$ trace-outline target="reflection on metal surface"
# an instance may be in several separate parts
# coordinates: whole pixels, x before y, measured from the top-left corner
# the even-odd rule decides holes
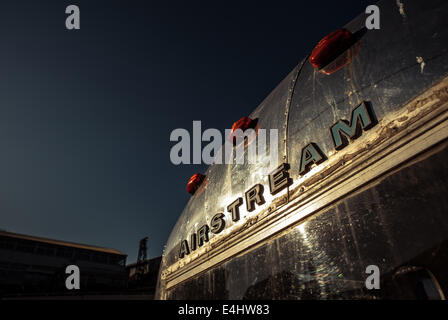
[[[353,57],[357,55],[361,46],[360,38],[368,31],[365,27],[352,34],[349,29],[341,28],[334,31],[321,39],[311,53],[309,60],[312,65],[320,72],[326,75],[330,75],[341,69],[352,61]]]
[[[443,242],[448,231],[448,225],[433,222],[444,220],[448,206],[447,200],[438,201],[438,197],[448,191],[448,186],[442,183],[448,178],[448,144],[444,143],[373,184],[323,210],[318,214],[294,227],[288,229],[266,242],[230,259],[224,260],[218,265],[184,281],[164,292],[165,298],[182,299],[193,297],[200,299],[240,299],[244,298],[259,299],[327,299],[391,298],[414,298],[392,280],[397,266],[410,264],[427,266],[437,277],[444,276],[448,251],[448,241]],[[378,263],[381,273],[381,290],[365,290],[365,267],[372,262]],[[427,200],[427,204],[411,193],[422,185],[426,186],[437,182],[437,187],[432,189],[420,189],[417,193]],[[431,227],[431,233],[421,232]],[[422,252],[426,256],[418,256]]]
[[[351,115],[350,122],[344,120],[340,120],[331,127],[332,138],[335,143],[335,148],[340,150],[348,144],[347,137],[353,140],[361,135],[362,130],[367,130],[374,126],[377,122],[370,104],[364,102],[354,109]],[[311,143],[302,148],[302,155],[300,165],[300,175],[307,173],[312,165],[317,165],[326,160],[326,157],[316,143]],[[269,184],[272,196],[276,194],[293,183],[286,168],[289,168],[289,164],[282,164],[272,173],[268,177]],[[197,234],[193,233],[189,245],[188,240],[183,239],[180,244],[179,258],[181,259],[190,254],[190,248],[202,247],[209,239],[208,235],[211,230],[206,223],[199,230]],[[255,210],[255,205],[262,206],[266,202],[263,195],[264,189],[263,184],[256,184],[244,193],[247,213]],[[239,209],[243,202],[241,197],[239,197],[227,206],[227,210],[231,215],[233,221],[240,220]],[[205,178],[202,174],[196,173],[190,180],[187,186],[187,191],[193,194]],[[212,232],[216,234],[221,232],[225,225],[224,214],[220,213],[212,218],[211,225],[216,225],[214,229],[220,232]],[[244,117],[239,125],[245,127],[249,122]]]
[[[233,299],[251,298],[312,299],[348,297],[353,298],[376,298],[375,294],[363,291],[365,268],[371,264],[378,265],[386,280],[401,265],[419,265],[408,262],[423,254],[434,253],[433,247],[448,249],[447,201],[444,196],[447,192],[448,160],[448,55],[446,49],[448,34],[444,17],[448,12],[448,2],[439,0],[409,3],[406,8],[408,16],[404,24],[393,0],[386,0],[378,2],[382,15],[381,29],[366,33],[362,40],[363,47],[345,68],[328,76],[317,71],[308,63],[302,63],[294,69],[249,117],[258,120],[261,129],[279,129],[279,137],[283,137],[277,163],[265,162],[210,166],[206,174],[209,182],[203,192],[191,198],[173,230],[164,253],[158,292],[158,298],[183,299],[187,297]],[[212,219],[217,213],[224,213],[225,227],[218,233],[210,232],[207,242],[179,260],[180,243],[192,234],[197,234],[203,225],[222,227]],[[263,201],[258,201],[253,211],[247,210],[245,193],[258,183],[264,186]],[[362,14],[344,27],[353,32],[364,27],[366,17]],[[280,181],[287,176],[280,171],[273,175],[281,164],[289,164],[286,188]],[[383,297],[400,296],[394,286],[381,293]],[[415,56],[424,57],[425,67],[423,74]],[[375,108],[373,114],[363,102],[367,101]],[[276,180],[283,189],[274,193]],[[310,163],[306,170],[300,170],[302,163]],[[350,110],[360,111],[349,119]],[[439,265],[447,266],[443,256]],[[311,145],[315,150],[303,151]],[[350,123],[338,121],[346,118]],[[334,131],[328,130],[337,123]]]
[[[398,287],[399,285],[405,293],[413,298],[424,300],[445,300],[445,296],[438,281],[434,275],[430,270],[421,267],[409,266],[400,267],[393,275],[392,279]]]
[[[167,280],[167,289],[254,245],[260,241],[283,230],[304,218],[392,169],[399,164],[448,137],[448,78],[412,101],[397,113],[379,122],[378,129],[374,130],[358,139],[356,144],[350,145],[330,158],[324,167],[314,167],[309,174],[295,181],[291,187],[291,202],[281,209],[269,212],[266,208],[255,216],[251,217],[243,227],[231,228],[232,232],[224,235],[219,240],[211,241],[206,245],[201,253],[189,259],[182,260],[165,268],[162,278]],[[300,186],[306,186],[306,190],[300,193]],[[274,205],[277,198],[270,200]],[[344,160],[344,166],[339,164]]]
[[[205,176],[200,173],[195,173],[189,180],[187,184],[187,188],[186,189],[188,193],[193,194],[194,194],[204,181],[205,180]]]

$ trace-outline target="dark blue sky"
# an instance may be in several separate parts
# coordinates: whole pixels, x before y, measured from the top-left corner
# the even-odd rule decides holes
[[[136,259],[139,239],[149,235],[149,257],[160,255],[171,230],[189,197],[185,190],[189,177],[197,171],[204,171],[205,167],[192,165],[174,166],[169,160],[170,132],[176,128],[186,128],[191,132],[192,120],[202,120],[203,128],[229,129],[234,121],[249,114],[314,46],[325,35],[348,22],[374,1],[274,1],[263,3],[259,1],[122,1],[2,0],[0,6],[0,227],[9,231],[115,248],[129,254],[128,263]],[[70,31],[65,28],[65,8],[70,4],[79,5],[81,13],[81,30]]]

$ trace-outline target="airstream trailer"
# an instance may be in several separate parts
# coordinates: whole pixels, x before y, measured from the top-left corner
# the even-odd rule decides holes
[[[197,188],[181,214],[167,242],[161,265],[156,295],[157,299],[443,299],[448,289],[448,22],[448,2],[444,0],[410,1],[383,0],[377,3],[381,13],[381,29],[368,30],[365,25],[366,14],[362,14],[345,26],[321,40],[316,47],[272,92],[247,118],[257,121],[259,128],[277,129],[279,133],[278,161],[237,164],[212,164],[203,175],[194,179]],[[368,287],[369,268],[379,270],[379,285]]]

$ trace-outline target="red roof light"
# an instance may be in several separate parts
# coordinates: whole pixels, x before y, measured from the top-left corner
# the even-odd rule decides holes
[[[312,65],[319,70],[323,68],[329,64],[348,49],[354,44],[354,36],[348,29],[341,28],[334,31],[323,38],[319,42],[313,50],[310,56],[309,60]]]
[[[205,179],[205,175],[203,175],[200,173],[195,173],[190,179],[187,184],[187,192],[193,195]]]
[[[242,117],[242,118],[235,122],[232,127],[231,132],[233,132],[237,129],[245,130],[251,128],[253,128],[253,120],[248,117]]]
[[[242,117],[242,118],[235,122],[232,127],[229,137],[229,141],[233,141],[234,145],[236,142],[236,138],[234,135],[234,131],[238,129],[240,129],[243,131],[247,130],[248,129],[255,129],[256,123],[256,121],[248,117]]]

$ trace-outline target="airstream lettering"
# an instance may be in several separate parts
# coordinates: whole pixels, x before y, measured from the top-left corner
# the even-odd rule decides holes
[[[241,197],[239,197],[227,207],[227,211],[231,213],[232,217],[232,221],[236,222],[237,221],[240,219],[239,208],[243,203],[243,201]]]
[[[269,175],[269,182],[270,192],[273,196],[279,192],[292,183],[292,179],[290,178],[288,170],[290,169],[289,164],[283,163],[273,172]]]
[[[346,120],[341,120],[339,121],[331,127],[331,132],[333,140],[334,145],[336,150],[340,150],[348,144],[347,137],[351,139],[355,139],[361,135],[362,129],[366,130],[374,126],[377,122],[372,109],[370,103],[364,102],[352,111],[351,119],[349,124]]]
[[[363,130],[367,130],[373,127],[377,122],[376,118],[370,103],[364,102],[352,110],[350,121],[344,120],[340,120],[333,125],[330,130],[336,150],[340,150],[349,144],[347,138],[352,140],[358,138],[361,134]],[[219,234],[226,226],[224,213],[216,213],[211,220],[210,227],[206,224],[202,225],[197,232],[191,235],[189,244],[187,240],[182,240],[180,246],[179,257],[182,258],[198,247],[202,246],[209,241],[209,232]],[[316,143],[311,143],[302,148],[299,174],[304,175],[309,171],[312,165],[317,165],[328,159]],[[290,167],[288,163],[283,163],[268,176],[269,186],[271,195],[275,195],[293,183],[291,178],[288,171]],[[256,207],[264,204],[265,200],[263,196],[264,188],[262,184],[256,184],[244,193],[247,212],[255,211]],[[232,222],[240,221],[240,215],[239,208],[243,203],[243,198],[239,197],[227,206],[227,210],[231,215]]]
[[[315,165],[319,164],[324,161],[326,157],[315,143],[310,143],[302,149],[302,152],[300,165],[300,169],[299,173],[302,175],[308,172],[311,166],[311,165],[316,164]]]
[[[262,130],[278,132],[277,139],[266,140],[267,156],[257,157],[257,162],[211,164],[194,186],[202,185],[188,200],[167,241],[162,260],[156,294],[156,299],[202,299],[247,300],[372,299],[445,299],[448,292],[448,183],[448,62],[446,17],[448,13],[448,0],[406,1],[406,20],[396,0],[379,0],[376,4],[381,11],[381,29],[368,30],[364,11],[347,24],[323,37],[317,44],[272,91],[244,120],[256,119],[258,138]],[[382,272],[376,291],[365,283],[365,268],[373,264]],[[251,151],[243,143],[244,154]]]

